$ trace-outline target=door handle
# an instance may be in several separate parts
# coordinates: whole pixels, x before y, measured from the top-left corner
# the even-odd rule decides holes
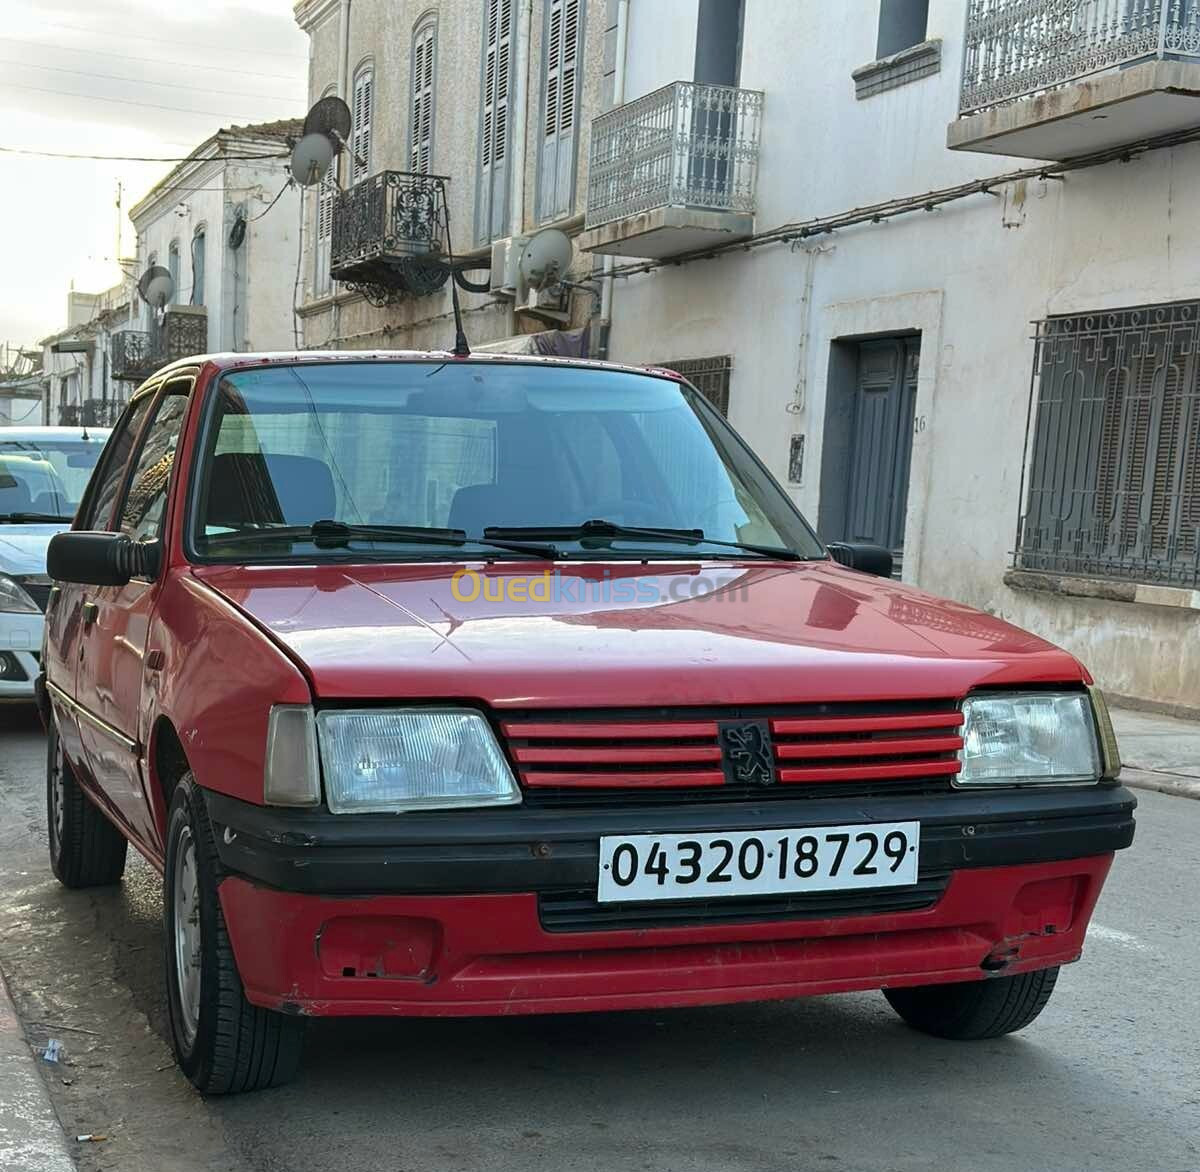
[[[96,620],[99,614],[99,607],[97,603],[87,599],[82,606],[82,612],[83,626],[85,630],[91,626]]]

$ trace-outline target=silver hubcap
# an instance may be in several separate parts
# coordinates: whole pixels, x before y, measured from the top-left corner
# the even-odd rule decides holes
[[[56,844],[61,844],[64,832],[65,800],[63,771],[64,763],[61,742],[56,742],[52,768],[50,794],[51,802],[52,833]]]
[[[184,827],[180,834],[173,886],[173,908],[176,981],[182,1028],[188,1043],[193,1042],[198,1026],[200,998],[201,964],[201,936],[198,882],[194,841],[189,827]]]

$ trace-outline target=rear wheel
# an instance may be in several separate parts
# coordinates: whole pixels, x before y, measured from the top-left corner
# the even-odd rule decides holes
[[[47,738],[47,816],[49,853],[52,870],[57,879],[67,888],[83,888],[114,884],[120,881],[125,867],[127,843],[123,835],[84,794],[65,758],[55,722],[51,718]]]
[[[301,1056],[304,1021],[251,1005],[245,996],[218,897],[218,888],[222,873],[203,797],[189,772],[178,784],[169,809],[164,886],[167,998],[174,1051],[181,1069],[198,1089],[207,1094],[237,1093],[279,1085],[294,1077]]]
[[[1058,966],[1037,971],[979,981],[883,990],[885,997],[902,1019],[913,1028],[934,1036],[955,1040],[977,1040],[997,1037],[1025,1028],[1039,1015],[1047,1003],[1058,979]]]

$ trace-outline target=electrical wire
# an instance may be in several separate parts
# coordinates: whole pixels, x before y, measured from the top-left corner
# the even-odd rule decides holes
[[[235,114],[227,111],[221,112],[149,103],[131,99],[110,98],[92,94],[83,94],[4,81],[0,83],[0,88],[15,89],[48,94],[64,98],[75,98],[90,102],[97,101],[138,107],[144,109],[153,109],[179,112],[199,117],[215,117],[227,120],[236,120],[241,119],[248,122],[255,121],[251,116]]]
[[[877,224],[901,215],[922,211],[932,212],[943,205],[965,198],[983,194],[997,196],[996,188],[1028,179],[1059,179],[1071,172],[1096,167],[1115,161],[1128,162],[1138,155],[1200,141],[1199,126],[1055,162],[1003,173],[920,194],[899,197],[828,216],[788,223],[737,241],[684,253],[668,259],[629,263],[613,268],[611,276],[627,278],[657,270],[777,243],[793,244],[817,236],[831,234],[838,230],[869,223]]]
[[[228,77],[231,68],[225,65],[219,66],[122,54],[102,50],[74,48],[69,46],[0,35],[0,41],[58,51],[64,51],[86,56],[90,59],[100,56],[141,63],[218,72]],[[271,75],[238,69],[239,76],[295,82],[298,78],[284,75]]]
[[[200,93],[232,96],[265,100],[298,103],[296,99],[280,95],[257,92],[235,91],[189,86],[178,83],[152,81],[148,79],[97,73],[34,63],[9,60],[0,58],[0,65],[40,70],[135,85],[144,85]]]
[[[297,234],[298,242],[296,271],[293,292],[293,326],[294,342],[296,349],[302,349],[301,334],[301,322],[299,302],[304,252],[305,204],[305,191],[302,187],[299,202],[299,226]]]
[[[262,218],[271,211],[285,192],[292,186],[294,181],[289,176],[289,178],[270,202],[264,210],[251,217],[248,217],[245,222],[252,223]]]
[[[155,163],[179,163],[193,161],[195,157],[194,153],[186,156],[164,157],[101,155],[53,152],[21,148],[0,146],[0,153],[32,157],[82,161],[136,162]],[[224,161],[251,161],[265,159],[281,159],[290,157],[287,152],[239,155],[221,153],[217,158]]]

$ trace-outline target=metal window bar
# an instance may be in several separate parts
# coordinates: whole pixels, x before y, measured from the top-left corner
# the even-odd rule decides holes
[[[587,217],[588,228],[660,207],[679,206],[753,213],[764,94],[758,91],[680,81],[600,115],[592,122]]]
[[[1150,60],[1186,59],[1200,57],[1200,0],[968,0],[959,115],[976,113],[1021,98],[1032,96],[1110,69]]]
[[[1030,405],[1030,431],[1022,471],[1023,510],[1018,519],[1013,565],[1020,569],[1188,587],[1200,587],[1200,302],[1185,302],[1047,319],[1037,323]]]
[[[671,361],[657,364],[660,368],[674,371],[691,382],[702,395],[724,416],[728,416],[731,370],[732,362],[731,355],[705,358]]]

